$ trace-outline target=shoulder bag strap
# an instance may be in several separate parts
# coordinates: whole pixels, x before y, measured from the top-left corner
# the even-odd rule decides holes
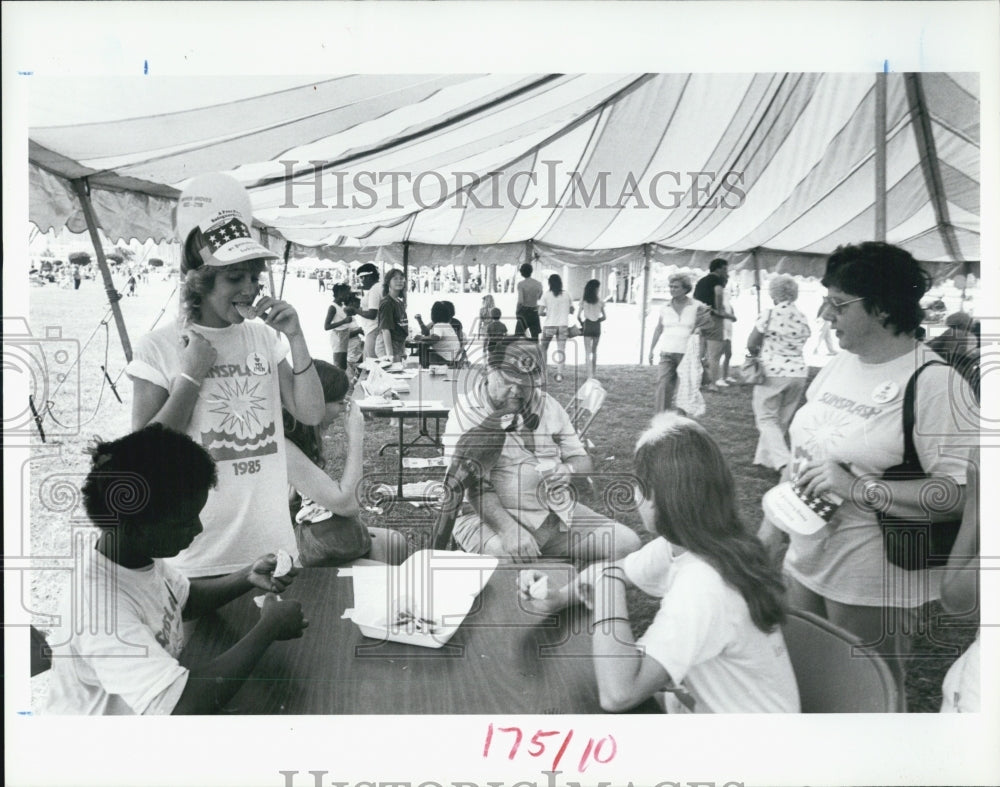
[[[913,437],[913,430],[915,426],[915,415],[916,381],[922,371],[932,365],[948,365],[941,361],[931,360],[919,367],[913,374],[908,381],[905,389],[902,408],[904,445],[903,464],[909,467],[922,471],[922,466],[915,448]]]

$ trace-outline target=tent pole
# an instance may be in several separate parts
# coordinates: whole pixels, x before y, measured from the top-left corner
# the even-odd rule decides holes
[[[408,240],[403,241],[403,275],[404,281],[403,298],[406,299],[406,294],[409,290],[409,247],[410,245]]]
[[[127,363],[132,361],[132,348],[119,304],[121,296],[115,289],[98,233],[97,223],[89,195],[89,188],[85,178],[83,179],[74,179],[72,183],[82,207],[88,229],[104,284],[109,303],[111,308]]]
[[[966,307],[966,303],[968,280],[971,270],[971,263],[967,260],[963,262],[962,270],[963,274],[963,281],[961,295],[961,302],[960,311],[965,313]]]
[[[272,267],[270,261],[266,265],[269,284],[269,292],[273,297],[276,291]],[[265,248],[270,249],[267,232],[263,229],[258,230],[261,243]]]
[[[643,362],[643,350],[645,342],[646,325],[649,301],[649,294],[651,274],[651,263],[650,244],[643,244],[643,253],[644,261],[640,332],[640,350],[639,365],[641,366]]]
[[[486,265],[485,280],[486,278],[485,287],[487,292],[492,294],[497,289],[496,284],[496,271],[497,265],[495,263]]]
[[[756,300],[757,314],[761,314],[761,281],[758,256],[756,250],[757,249],[751,250],[751,258],[753,263],[755,287],[756,291]]]
[[[886,238],[886,211],[887,205],[886,182],[886,150],[887,74],[884,70],[876,74],[875,93],[875,227],[875,239],[883,243]]]
[[[287,268],[291,247],[291,241],[286,241],[283,259],[284,257],[284,266],[282,275],[280,292],[277,299],[281,300],[283,296],[283,292],[287,273]]]

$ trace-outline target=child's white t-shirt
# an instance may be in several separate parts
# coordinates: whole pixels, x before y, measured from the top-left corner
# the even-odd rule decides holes
[[[328,331],[330,344],[332,353],[342,353],[347,351],[348,334],[352,323],[348,322],[341,326]],[[338,322],[342,320],[347,316],[343,307],[333,302],[330,307],[334,312],[331,322]]]
[[[647,594],[661,598],[660,607],[652,623],[637,644],[666,670],[676,685],[694,701],[693,712],[710,713],[799,712],[800,705],[796,680],[780,628],[767,635],[754,625],[744,598],[723,580],[717,570],[690,551],[673,558],[670,544],[664,538],[657,538],[638,551],[625,557],[621,564],[628,578]],[[669,712],[688,712],[676,692],[667,692],[665,699]]]
[[[189,596],[190,582],[159,559],[144,569],[126,569],[112,562],[95,549],[88,549],[80,558],[80,569],[73,572],[71,586],[64,589],[60,607],[60,626],[47,637],[53,653],[46,713],[57,715],[116,715],[171,714],[184,690],[189,672],[177,662],[183,646],[182,611]]]
[[[363,356],[364,345],[363,334],[354,336],[350,336],[350,332],[360,327],[359,317],[355,316],[350,323],[347,324],[348,336],[347,348],[348,362],[353,363],[359,362]]]
[[[452,361],[461,349],[461,345],[458,338],[457,334],[452,326],[447,323],[434,323],[431,327],[431,335],[439,337],[439,340],[431,345],[431,349],[440,356],[447,360]]]

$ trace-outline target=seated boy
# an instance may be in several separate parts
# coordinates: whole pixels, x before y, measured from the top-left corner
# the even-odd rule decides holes
[[[485,327],[485,349],[488,356],[497,347],[501,344],[508,333],[507,327],[501,320],[502,313],[499,308],[495,307],[490,312],[490,320]]]
[[[289,586],[296,569],[276,578],[277,556],[266,555],[228,577],[188,579],[161,561],[185,549],[203,529],[198,515],[217,479],[215,465],[208,453],[186,436],[153,423],[143,429],[112,442],[97,444],[92,453],[92,466],[82,489],[84,505],[91,522],[101,531],[94,548],[78,556],[72,586],[63,596],[60,619],[63,626],[50,636],[53,654],[47,712],[53,714],[116,715],[211,713],[221,708],[236,692],[272,641],[299,638],[307,624],[298,601],[280,601],[273,595]],[[187,670],[177,662],[183,645],[183,622],[212,610],[255,588],[266,591],[258,623],[242,640],[213,661]]]

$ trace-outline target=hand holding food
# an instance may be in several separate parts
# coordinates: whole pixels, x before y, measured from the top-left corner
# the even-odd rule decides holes
[[[262,296],[253,304],[243,303],[233,304],[237,311],[244,319],[253,319],[260,318],[268,325],[289,336],[297,335],[302,333],[298,315],[294,307],[286,301],[276,299],[266,294]]]
[[[519,572],[518,583],[519,591],[530,599],[537,600],[543,600],[547,599],[549,595],[548,580],[548,575],[533,569],[525,569]]]
[[[261,623],[270,628],[274,639],[283,640],[298,638],[302,636],[304,630],[308,625],[308,621],[303,615],[300,602],[294,600],[282,601],[272,593],[268,593],[263,597],[261,609]]]
[[[260,558],[252,565],[247,578],[252,585],[263,590],[277,593],[286,589],[292,582],[298,571],[290,555],[280,548],[276,553],[265,555]]]

